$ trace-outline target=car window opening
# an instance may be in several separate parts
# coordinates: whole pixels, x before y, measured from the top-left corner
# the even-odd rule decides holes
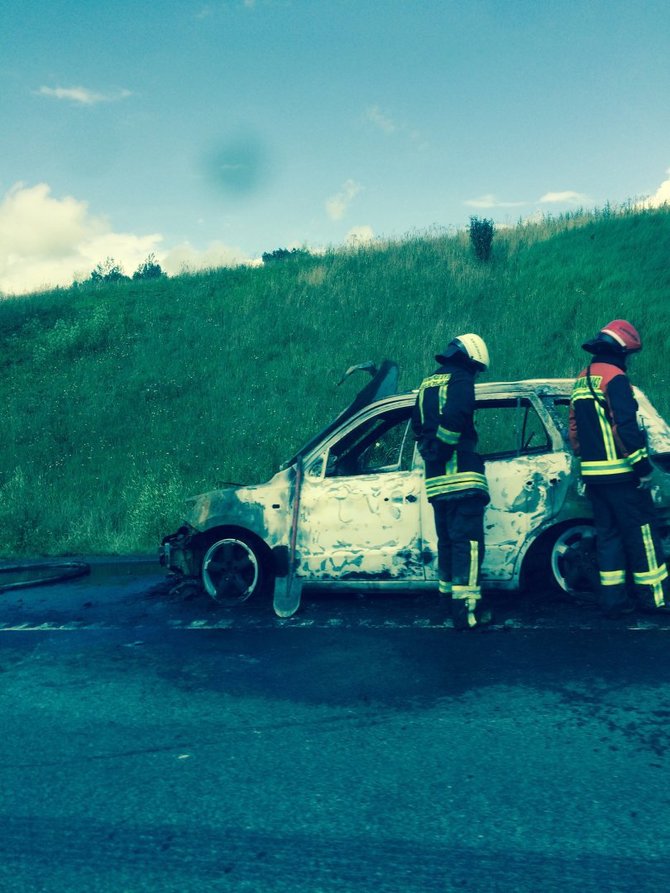
[[[544,422],[532,402],[526,398],[510,398],[499,400],[478,400],[475,422],[479,437],[478,450],[485,459],[517,458],[521,456],[545,453],[552,450],[552,440]]]
[[[385,414],[374,417],[359,425],[330,447],[325,477],[333,477],[383,473],[394,471],[408,471],[411,467],[413,448],[413,439],[409,434],[409,420],[412,407],[401,407]]]

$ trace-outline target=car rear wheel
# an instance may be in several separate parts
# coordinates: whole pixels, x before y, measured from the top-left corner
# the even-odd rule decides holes
[[[245,602],[252,596],[267,588],[268,574],[259,551],[247,541],[234,535],[219,537],[209,546],[204,555],[201,570],[202,583],[207,593],[217,602],[231,605]]]
[[[562,529],[553,542],[549,556],[552,584],[566,592],[598,592],[599,578],[595,542],[595,533],[593,527],[587,524],[574,524]]]

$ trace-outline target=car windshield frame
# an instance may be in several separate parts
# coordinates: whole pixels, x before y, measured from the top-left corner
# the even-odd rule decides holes
[[[399,377],[399,368],[396,363],[387,359],[383,361],[371,380],[357,394],[353,401],[323,429],[313,437],[288,460],[280,465],[280,470],[284,470],[294,465],[301,458],[305,458],[324,440],[334,431],[366,407],[384,398],[397,395],[397,389]]]

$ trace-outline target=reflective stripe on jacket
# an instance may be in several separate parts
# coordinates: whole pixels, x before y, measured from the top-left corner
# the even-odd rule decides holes
[[[574,451],[580,460],[582,476],[594,483],[642,477],[651,473],[645,436],[637,421],[637,404],[629,381],[624,371],[613,363],[600,361],[593,363],[579,374],[573,388],[570,406],[570,440]]]
[[[473,421],[475,404],[474,385],[474,374],[459,364],[447,362],[421,383],[412,416],[412,428],[425,464],[425,486],[428,500],[440,496],[459,496],[480,493],[488,502],[488,490],[483,461],[476,451],[477,435]]]

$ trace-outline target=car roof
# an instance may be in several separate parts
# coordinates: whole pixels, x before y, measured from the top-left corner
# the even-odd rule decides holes
[[[550,379],[530,379],[511,381],[479,382],[475,386],[477,396],[525,395],[529,393],[535,393],[541,396],[569,396],[575,383],[573,378],[552,378]],[[408,395],[418,393],[418,388],[406,393]]]
[[[574,379],[562,378],[552,379],[531,379],[512,381],[501,381],[476,383],[476,398],[481,399],[512,399],[532,395],[536,395],[540,397],[558,397],[566,399],[570,397],[574,384]],[[419,388],[408,391],[403,391],[395,393],[369,403],[367,409],[373,408],[377,410],[385,406],[391,407],[402,405],[408,405],[416,399]]]
[[[569,396],[574,386],[574,379],[530,379],[514,381],[476,383],[476,395],[484,395],[488,393],[498,393],[503,392],[513,394],[522,394],[533,392],[543,395],[550,395]]]

